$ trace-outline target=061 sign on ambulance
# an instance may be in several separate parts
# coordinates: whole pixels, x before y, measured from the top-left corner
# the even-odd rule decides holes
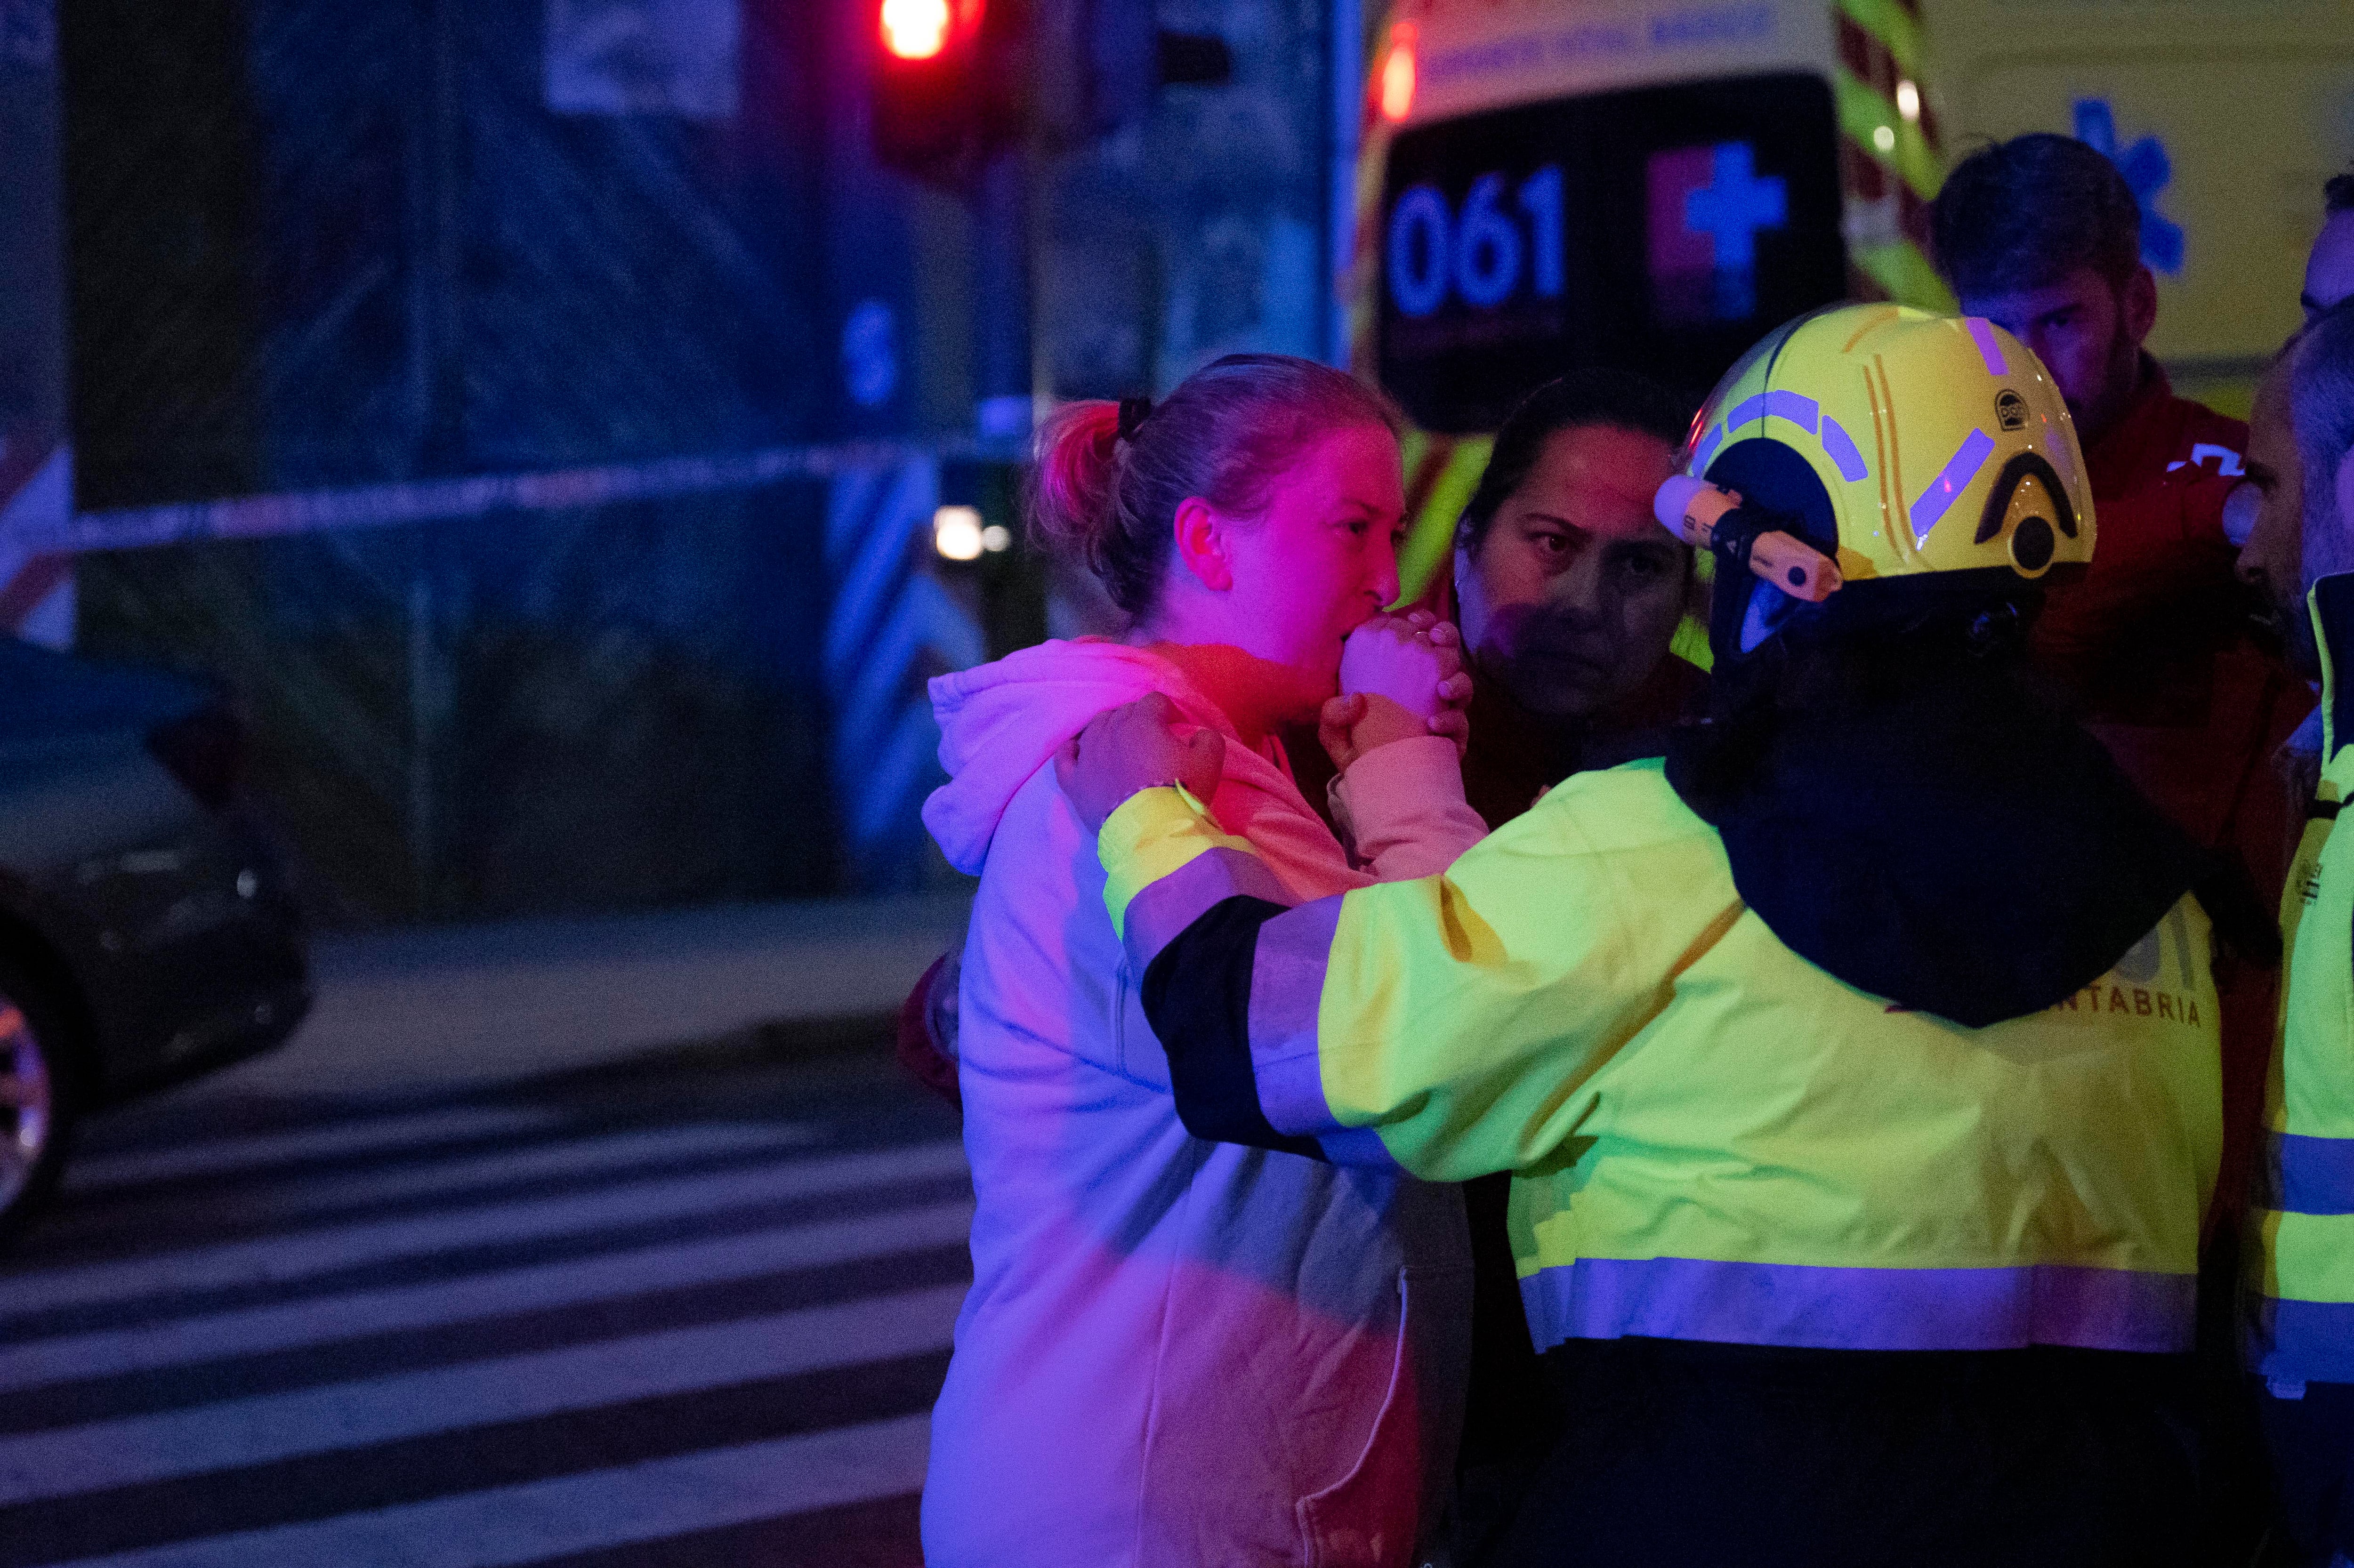
[[[2144,202],[2163,302],[2153,348],[2186,390],[2225,404],[2244,400],[2257,366],[2296,323],[2296,274],[2319,216],[2321,181],[2354,156],[2354,0],[1402,0],[1365,20],[1369,55],[1349,297],[1352,356],[1410,415],[1408,493],[1417,523],[1404,565],[1409,599],[1420,593],[1445,556],[1453,524],[1485,461],[1486,433],[1529,388],[1580,365],[1632,367],[1702,394],[1750,342],[1791,315],[1843,299],[1885,298],[1950,309],[1926,252],[1926,210],[1957,141],[2045,129],[2086,135],[2124,166]]]

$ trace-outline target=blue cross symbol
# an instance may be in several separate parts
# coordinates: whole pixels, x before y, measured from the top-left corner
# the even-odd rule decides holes
[[[1757,177],[1755,171],[1753,148],[1744,142],[1728,142],[1714,146],[1711,184],[1686,193],[1684,218],[1688,230],[1711,236],[1713,252],[1716,315],[1724,320],[1744,319],[1755,313],[1756,236],[1759,231],[1782,228],[1787,220],[1787,183],[1778,176]]]
[[[2074,136],[2111,160],[2119,168],[2142,213],[2142,259],[2157,270],[2171,275],[2179,273],[2184,263],[2185,238],[2183,229],[2158,211],[2158,197],[2171,180],[2171,161],[2158,135],[2143,136],[2120,154],[2113,108],[2105,99],[2081,99],[2073,103]]]

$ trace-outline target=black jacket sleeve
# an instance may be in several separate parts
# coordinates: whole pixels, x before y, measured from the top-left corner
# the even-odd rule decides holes
[[[1267,920],[1286,912],[1282,905],[1239,895],[1221,901],[1195,920],[1153,959],[1141,981],[1140,997],[1144,1011],[1169,1059],[1179,1117],[1189,1132],[1204,1139],[1236,1143],[1320,1159],[1325,1156],[1314,1139],[1281,1134],[1267,1122],[1260,1105],[1249,1047],[1248,1012],[1258,930]]]

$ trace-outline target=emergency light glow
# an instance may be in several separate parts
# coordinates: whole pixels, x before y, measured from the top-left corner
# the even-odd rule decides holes
[[[1393,122],[1403,121],[1411,110],[1416,85],[1416,67],[1415,56],[1416,30],[1412,23],[1401,23],[1393,27],[1391,47],[1381,71],[1379,82],[1379,105],[1384,117]]]
[[[880,24],[884,44],[892,55],[904,59],[928,59],[938,56],[945,47],[952,17],[949,0],[883,0],[880,11]]]

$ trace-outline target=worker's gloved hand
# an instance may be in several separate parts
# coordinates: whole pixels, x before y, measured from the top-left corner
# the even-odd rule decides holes
[[[1097,715],[1055,758],[1056,780],[1088,829],[1095,832],[1128,799],[1143,789],[1173,784],[1182,786],[1206,806],[1223,777],[1224,736],[1214,729],[1196,728],[1181,737],[1174,727],[1182,718],[1168,697],[1154,692],[1132,703]]]

